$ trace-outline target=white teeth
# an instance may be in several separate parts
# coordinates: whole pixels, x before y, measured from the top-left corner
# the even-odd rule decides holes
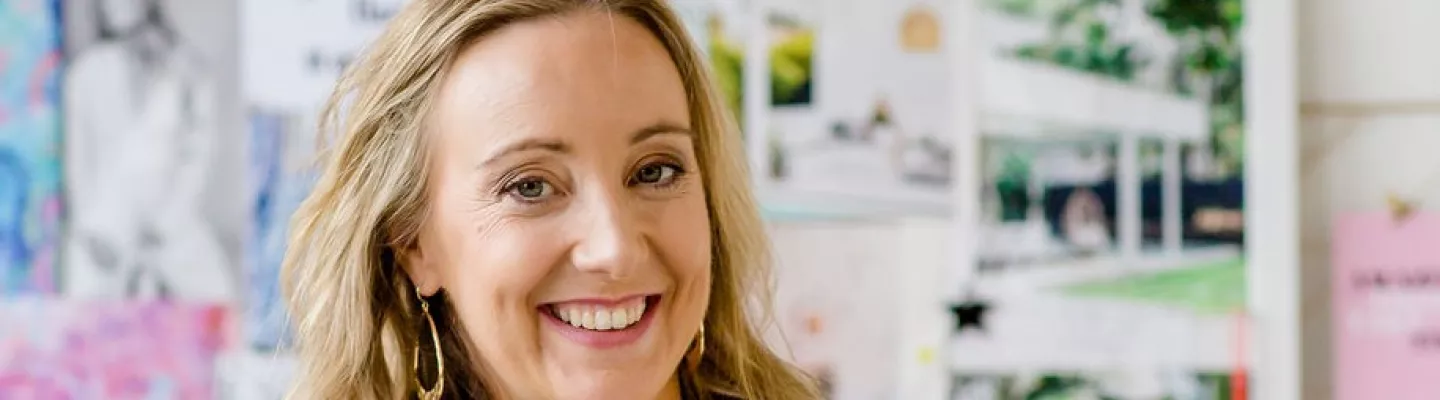
[[[582,318],[581,311],[577,309],[570,309],[567,316],[564,320],[568,322],[575,327],[581,327],[582,323]]]
[[[603,331],[624,329],[637,322],[642,318],[646,309],[646,305],[643,299],[637,299],[616,307],[600,307],[589,305],[575,305],[559,304],[552,306],[552,314],[557,318],[575,327],[591,330]]]
[[[587,329],[596,329],[596,324],[594,318],[594,314],[588,310],[582,313],[581,326]]]
[[[610,310],[602,309],[595,313],[595,329],[602,330],[610,330],[612,320]]]
[[[622,308],[613,311],[611,315],[611,321],[610,326],[616,329],[620,329],[629,325],[628,313],[626,309]]]

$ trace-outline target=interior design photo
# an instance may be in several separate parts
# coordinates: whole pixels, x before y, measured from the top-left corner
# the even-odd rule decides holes
[[[984,330],[957,330],[950,343],[951,366],[956,376],[1001,371],[1016,375],[1067,370],[1085,374],[1145,366],[1163,366],[1203,374],[1229,373],[1245,361],[1239,353],[1246,309],[1246,269],[1243,227],[1243,133],[1238,12],[1166,1],[1116,0],[993,0],[978,11],[981,82],[979,129],[981,162],[979,240],[973,274],[956,289],[971,304],[985,304]],[[1128,394],[1089,384],[1076,386],[1075,398],[1168,399],[1162,393]],[[993,398],[1034,398],[1021,393]]]

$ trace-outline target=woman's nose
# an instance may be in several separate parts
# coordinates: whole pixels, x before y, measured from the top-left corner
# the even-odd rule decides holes
[[[593,192],[585,201],[578,226],[579,239],[572,251],[572,261],[574,266],[582,272],[603,274],[612,280],[623,280],[648,259],[648,250],[643,231],[633,216],[635,211],[624,196],[624,189]]]

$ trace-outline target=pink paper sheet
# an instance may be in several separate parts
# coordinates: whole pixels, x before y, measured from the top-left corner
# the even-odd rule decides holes
[[[1335,370],[1336,400],[1440,400],[1440,312],[1440,214],[1418,215],[1399,221],[1384,213],[1344,215],[1336,221],[1332,246],[1335,341]]]

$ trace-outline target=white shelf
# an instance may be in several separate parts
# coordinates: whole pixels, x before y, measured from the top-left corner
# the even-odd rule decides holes
[[[1054,135],[1056,130],[1092,132],[1102,131],[1122,135],[1131,135],[1191,141],[1202,141],[1208,136],[1210,124],[1207,107],[1203,102],[1123,83],[1103,77],[1036,62],[990,56],[980,58],[980,105],[982,112],[982,131],[987,134],[1014,136]]]

